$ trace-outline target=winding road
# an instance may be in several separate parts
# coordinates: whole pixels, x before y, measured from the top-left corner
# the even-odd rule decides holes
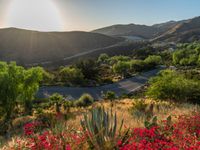
[[[73,87],[53,86],[44,86],[40,88],[36,96],[38,98],[45,98],[54,93],[59,93],[65,96],[70,100],[74,100],[79,98],[83,93],[88,93],[92,95],[96,100],[101,100],[102,98],[102,93],[104,93],[107,91],[111,91],[115,92],[117,96],[119,96],[125,93],[127,94],[135,91],[139,89],[144,86],[149,79],[149,78],[155,76],[161,69],[162,71],[162,67],[155,69],[127,79],[125,79],[115,83],[102,86],[94,87]]]

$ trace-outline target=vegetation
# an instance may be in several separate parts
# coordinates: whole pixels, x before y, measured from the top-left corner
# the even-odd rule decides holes
[[[54,70],[45,71],[39,67],[27,69],[16,65],[17,64],[0,62],[0,115],[1,134],[0,141],[4,138],[2,149],[6,150],[11,149],[17,150],[28,149],[48,150],[95,149],[99,150],[104,149],[108,150],[117,149],[123,150],[136,149],[199,149],[200,109],[199,103],[200,95],[200,74],[198,61],[200,52],[199,43],[194,43],[177,45],[177,49],[170,50],[166,49],[156,50],[156,48],[150,47],[142,48],[142,51],[136,50],[133,52],[134,56],[109,56],[106,54],[101,54],[97,60],[90,59],[80,60],[74,64]],[[78,99],[74,101],[70,101],[65,97],[57,93],[52,94],[49,98],[43,99],[36,99],[35,96],[40,84],[48,85],[57,84],[72,86],[95,86],[101,84],[110,83],[125,78],[130,77],[137,73],[154,68],[160,64],[171,65],[176,65],[160,72],[157,76],[152,78],[147,85],[143,89],[138,91],[137,98],[133,98],[130,94],[119,97],[117,93],[110,91],[104,93],[104,100],[100,101],[95,101],[91,95],[85,93]]]
[[[135,104],[135,100],[127,100],[117,101],[116,105],[113,110],[113,113],[109,108],[109,102],[97,102],[92,110],[87,111],[80,109],[82,108],[71,110],[75,113],[82,111],[82,112],[75,123],[73,117],[66,125],[61,115],[57,120],[57,124],[52,128],[48,128],[40,129],[43,125],[39,122],[35,121],[24,124],[23,135],[15,138],[2,148],[6,150],[9,149],[46,149],[51,150],[56,149],[60,150],[65,149],[69,150],[72,149],[106,149],[110,150],[115,149],[151,149],[149,148],[158,149],[166,148],[175,149],[192,149],[190,148],[199,149],[198,141],[199,127],[200,122],[199,115],[199,107],[191,104],[178,104],[167,102],[166,103],[152,100],[145,99],[147,101],[141,100],[138,101],[144,102],[146,106],[153,104],[162,108],[163,109],[154,109],[154,117],[147,119],[149,117],[141,117],[137,118],[130,110],[141,109]]]
[[[159,76],[153,78],[150,82],[150,86],[147,92],[147,95],[151,97],[156,99],[173,100],[180,102],[182,101],[193,102],[199,103],[200,95],[200,82],[197,80],[193,79],[189,79],[184,76],[184,75],[179,73],[175,71],[169,70],[165,70],[160,73]]]
[[[83,94],[75,103],[76,106],[81,107],[85,107],[91,105],[94,101],[94,99],[91,95],[87,94]]]
[[[190,66],[199,65],[200,51],[199,52],[200,46],[200,44],[198,43],[192,43],[190,44],[181,44],[178,46],[178,50],[173,53],[173,63],[176,65],[186,66]]]
[[[70,85],[81,85],[79,84],[83,83],[84,79],[84,76],[81,70],[77,68],[73,67],[65,67],[61,69],[59,73],[59,75],[61,79],[61,81]]]
[[[84,131],[90,133],[89,135],[88,133],[88,138],[89,138],[87,142],[91,149],[103,149],[101,150],[108,149],[114,149],[117,143],[116,143],[118,139],[120,138],[115,136],[118,135],[119,135],[121,131],[123,123],[123,119],[120,125],[119,131],[117,131],[117,119],[116,112],[114,115],[112,111],[109,113],[109,111],[106,112],[103,107],[100,107],[98,108],[93,109],[89,115],[85,114],[83,120],[81,120],[81,124],[83,128]]]
[[[32,110],[32,101],[39,87],[39,83],[42,79],[42,69],[40,68],[35,68],[27,69],[27,70],[22,67],[18,66],[13,62],[8,64],[3,62],[0,62],[0,98],[0,108],[1,118],[3,126],[1,126],[2,130],[0,131],[7,132],[11,127],[12,129],[12,119],[16,117],[15,113],[19,111],[19,107],[25,108],[24,109],[24,113],[27,114],[31,114]]]

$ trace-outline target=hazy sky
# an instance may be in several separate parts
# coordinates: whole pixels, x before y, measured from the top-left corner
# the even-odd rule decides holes
[[[131,23],[151,25],[155,23],[166,22],[164,21],[186,19],[197,16],[200,16],[200,0],[0,0],[0,28],[9,27],[14,27],[30,29],[44,31],[59,31],[82,30],[89,31],[97,28],[115,24],[126,24]]]

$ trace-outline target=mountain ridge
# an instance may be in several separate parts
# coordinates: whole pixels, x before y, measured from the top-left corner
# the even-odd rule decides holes
[[[159,40],[170,41],[174,40],[176,42],[187,41],[187,39],[181,37],[182,33],[180,32],[184,32],[184,34],[188,34],[189,36],[192,32],[193,33],[198,36],[199,36],[199,32],[194,33],[194,31],[195,31],[200,28],[200,16],[196,17],[184,20],[177,21],[173,21],[173,20],[167,22],[155,24],[150,26],[146,25],[132,24],[121,24],[120,27],[120,30],[116,30],[119,26],[120,25],[114,25],[98,29],[92,31],[92,32],[97,33],[104,34],[110,36],[135,36],[142,37],[145,39],[149,39],[159,41]],[[192,38],[190,36],[188,40]],[[170,39],[167,38],[170,37]],[[177,35],[177,39],[176,37]]]

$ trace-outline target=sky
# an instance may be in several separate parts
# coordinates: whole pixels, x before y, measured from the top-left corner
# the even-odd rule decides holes
[[[164,22],[172,20],[179,20],[191,18],[198,16],[200,16],[200,0],[0,0],[0,28],[14,27],[34,30],[45,31],[70,31],[75,30],[90,31],[99,28],[115,24],[127,24],[131,23],[140,24],[150,25]]]

